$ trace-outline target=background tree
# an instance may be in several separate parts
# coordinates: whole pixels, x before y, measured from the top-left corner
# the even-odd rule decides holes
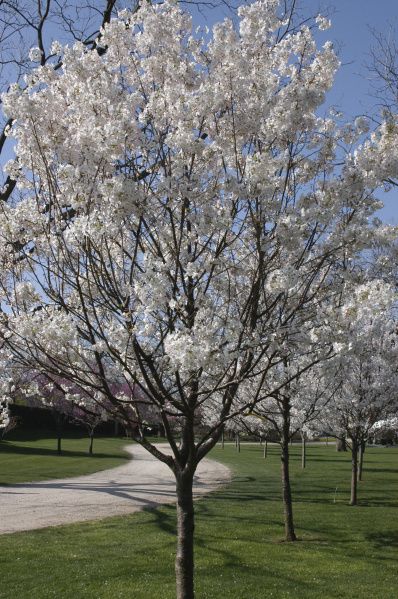
[[[98,403],[94,401],[82,401],[78,396],[73,406],[72,417],[72,422],[76,423],[84,427],[87,431],[90,440],[89,445],[88,454],[93,456],[93,447],[95,432],[98,426],[107,421],[108,417],[107,411]]]
[[[314,348],[310,354],[310,362],[308,356],[292,355],[290,362],[286,362],[272,372],[269,382],[275,378],[270,385],[277,391],[267,393],[267,388],[263,387],[262,391],[264,398],[260,398],[253,409],[253,413],[258,419],[268,422],[274,431],[281,448],[281,473],[282,495],[284,509],[285,541],[293,541],[297,540],[294,523],[293,512],[293,503],[290,476],[290,457],[289,446],[293,438],[299,433],[302,438],[302,468],[306,465],[306,448],[304,435],[308,435],[308,429],[336,392],[336,387],[334,383],[326,382],[323,376],[323,371],[328,369],[328,359],[332,350],[326,343],[326,352],[316,354]]]
[[[362,473],[363,455],[367,441],[376,422],[393,411],[397,404],[397,395],[398,387],[396,322],[390,312],[395,295],[391,287],[381,282],[372,281],[357,286],[348,294],[342,307],[337,314],[335,328],[342,351],[338,355],[339,368],[332,378],[340,380],[339,390],[318,417],[320,431],[328,430],[328,434],[347,441],[351,448],[352,460],[351,493],[350,505],[357,505],[357,483]]]
[[[398,418],[396,410],[395,412],[387,417],[380,420],[375,423],[372,428],[371,431],[372,438],[374,443],[381,440],[385,442],[385,439],[387,439],[394,443],[398,442],[397,441],[398,433]]]
[[[55,431],[57,451],[57,455],[62,455],[62,440],[64,436],[65,429],[65,425],[71,421],[74,407],[71,401],[68,400],[58,378],[49,379],[48,377],[39,374],[32,369],[27,373],[23,393],[27,406],[31,408],[38,408],[45,409],[50,411],[55,425]]]
[[[9,408],[8,403],[4,400],[2,400],[0,404],[0,427],[2,430],[2,435],[4,430],[6,430],[10,423],[10,419]]]

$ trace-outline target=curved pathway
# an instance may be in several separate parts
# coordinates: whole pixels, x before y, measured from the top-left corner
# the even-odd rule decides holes
[[[10,485],[0,488],[0,534],[22,531],[125,514],[175,501],[175,481],[172,473],[166,465],[156,459],[140,446],[131,444],[125,448],[134,458],[125,465],[79,477]],[[223,465],[212,460],[205,459],[199,464],[194,481],[194,493],[196,497],[212,491],[229,480],[231,475],[230,470]]]

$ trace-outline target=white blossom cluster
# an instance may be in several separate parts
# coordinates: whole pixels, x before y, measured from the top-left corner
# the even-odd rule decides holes
[[[318,430],[331,431],[337,435],[366,440],[376,424],[387,415],[397,413],[398,407],[398,371],[397,367],[398,349],[397,328],[392,309],[396,301],[396,294],[389,284],[375,280],[357,286],[348,293],[346,301],[338,312],[334,327],[336,341],[333,347],[338,351],[332,363],[335,367],[334,380],[338,387],[338,391],[319,416]]]
[[[124,11],[101,31],[102,52],[90,51],[82,44],[54,49],[62,55],[62,69],[39,65],[26,79],[26,89],[16,84],[2,98],[3,108],[14,124],[8,134],[15,139],[16,158],[6,167],[20,190],[20,200],[3,205],[0,226],[0,256],[8,274],[1,278],[1,299],[5,306],[0,331],[16,358],[55,378],[61,376],[91,394],[101,392],[116,404],[127,419],[129,395],[114,393],[107,381],[135,384],[167,419],[182,416],[189,422],[208,407],[208,422],[225,421],[237,400],[237,409],[297,376],[299,367],[291,356],[299,349],[303,366],[328,355],[329,347],[320,331],[331,326],[324,317],[344,287],[342,264],[358,256],[379,235],[369,221],[381,204],[373,193],[386,177],[398,175],[398,126],[392,119],[365,140],[367,127],[363,119],[342,127],[334,119],[317,116],[339,64],[330,42],[318,49],[308,24],[281,34],[277,0],[260,0],[240,9],[237,26],[229,18],[215,25],[209,37],[194,32],[190,16],[171,0],[160,4],[143,3],[137,12]],[[378,293],[362,289],[354,303],[345,305],[340,318],[357,318],[361,304],[382,303]],[[335,339],[335,351],[347,344],[343,324],[341,336]],[[328,20],[319,16],[316,21],[321,30],[328,28]],[[41,60],[37,48],[30,59]]]
[[[5,428],[9,425],[10,421],[9,407],[8,402],[4,401],[0,401],[0,429],[4,429]]]

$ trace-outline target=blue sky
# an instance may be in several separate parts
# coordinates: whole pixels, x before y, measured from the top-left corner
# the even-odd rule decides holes
[[[372,95],[371,77],[366,66],[370,61],[370,50],[374,42],[372,29],[388,37],[391,27],[395,26],[398,34],[398,0],[332,0],[328,2],[317,0],[297,0],[297,4],[304,15],[316,15],[320,13],[330,16],[332,23],[331,29],[319,33],[319,41],[321,45],[328,40],[332,40],[341,62],[341,66],[335,80],[335,84],[328,96],[327,104],[335,106],[349,118],[362,114],[375,114],[378,110],[375,99]],[[385,208],[377,215],[391,224],[398,224],[398,189],[388,193],[380,192],[380,198],[385,204]],[[205,17],[194,16],[197,20],[202,22],[207,19],[208,24],[218,20],[228,13],[225,9],[217,9],[206,13]]]
[[[333,41],[342,64],[335,80],[335,85],[329,96],[328,101],[337,106],[349,117],[365,113],[373,113],[378,110],[372,91],[372,80],[366,65],[370,63],[370,51],[374,43],[372,30],[382,33],[387,39],[394,27],[398,34],[398,0],[336,0],[330,5],[331,11],[332,28],[325,32],[324,36]],[[398,190],[394,190],[387,194],[381,191],[380,198],[386,205],[379,215],[382,219],[391,224],[398,224]],[[302,0],[308,9],[316,11],[319,4],[313,0]]]
[[[328,40],[332,40],[339,55],[342,65],[336,79],[336,84],[330,96],[329,101],[343,109],[350,118],[371,109],[374,104],[374,100],[369,93],[370,89],[369,75],[366,69],[366,62],[369,62],[369,52],[373,42],[371,30],[387,33],[391,26],[398,25],[398,0],[332,0],[328,2],[321,0],[295,0],[301,13],[306,16],[316,15],[320,13],[330,16],[332,23],[332,28],[319,34],[319,41],[321,45]],[[200,22],[206,22],[210,24],[229,14],[226,9],[205,10],[201,17],[194,10],[194,18]]]

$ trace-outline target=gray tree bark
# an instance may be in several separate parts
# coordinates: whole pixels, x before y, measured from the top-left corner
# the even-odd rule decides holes
[[[346,441],[345,438],[341,438],[343,439],[336,439],[336,451],[338,452],[347,451]]]
[[[175,565],[176,575],[177,599],[194,599],[194,516],[193,493],[193,472],[189,471],[176,474],[177,514],[177,548]]]
[[[281,456],[282,466],[282,489],[284,509],[285,531],[285,541],[295,541],[297,538],[295,533],[293,515],[292,499],[291,490],[289,468],[289,444],[284,442],[282,446],[282,452]]]
[[[362,480],[363,468],[364,454],[366,446],[366,443],[362,441],[359,446],[359,458],[358,469],[357,478],[358,482]]]
[[[267,439],[265,439],[263,451],[263,456],[265,460],[267,456],[267,443],[268,445]]]
[[[58,455],[62,455],[62,446],[63,420],[62,416],[59,412],[55,411],[54,413],[53,411],[55,422],[56,427],[57,445],[57,453]]]
[[[352,440],[352,459],[351,482],[351,488],[350,505],[352,506],[357,505],[357,487],[358,465],[358,444],[356,440]]]
[[[91,457],[93,454],[93,449],[94,433],[90,433],[89,437],[90,439],[89,448],[89,452],[88,452]]]
[[[302,436],[302,458],[301,462],[302,464],[302,468],[303,470],[306,466],[306,437],[304,433]]]
[[[289,441],[290,433],[290,406],[287,399],[284,403],[283,416],[284,418],[282,434],[282,441],[281,445],[282,449],[281,456],[281,465],[282,491],[284,510],[285,534],[285,541],[294,541],[297,539],[294,528],[293,511],[291,489],[289,467]]]

